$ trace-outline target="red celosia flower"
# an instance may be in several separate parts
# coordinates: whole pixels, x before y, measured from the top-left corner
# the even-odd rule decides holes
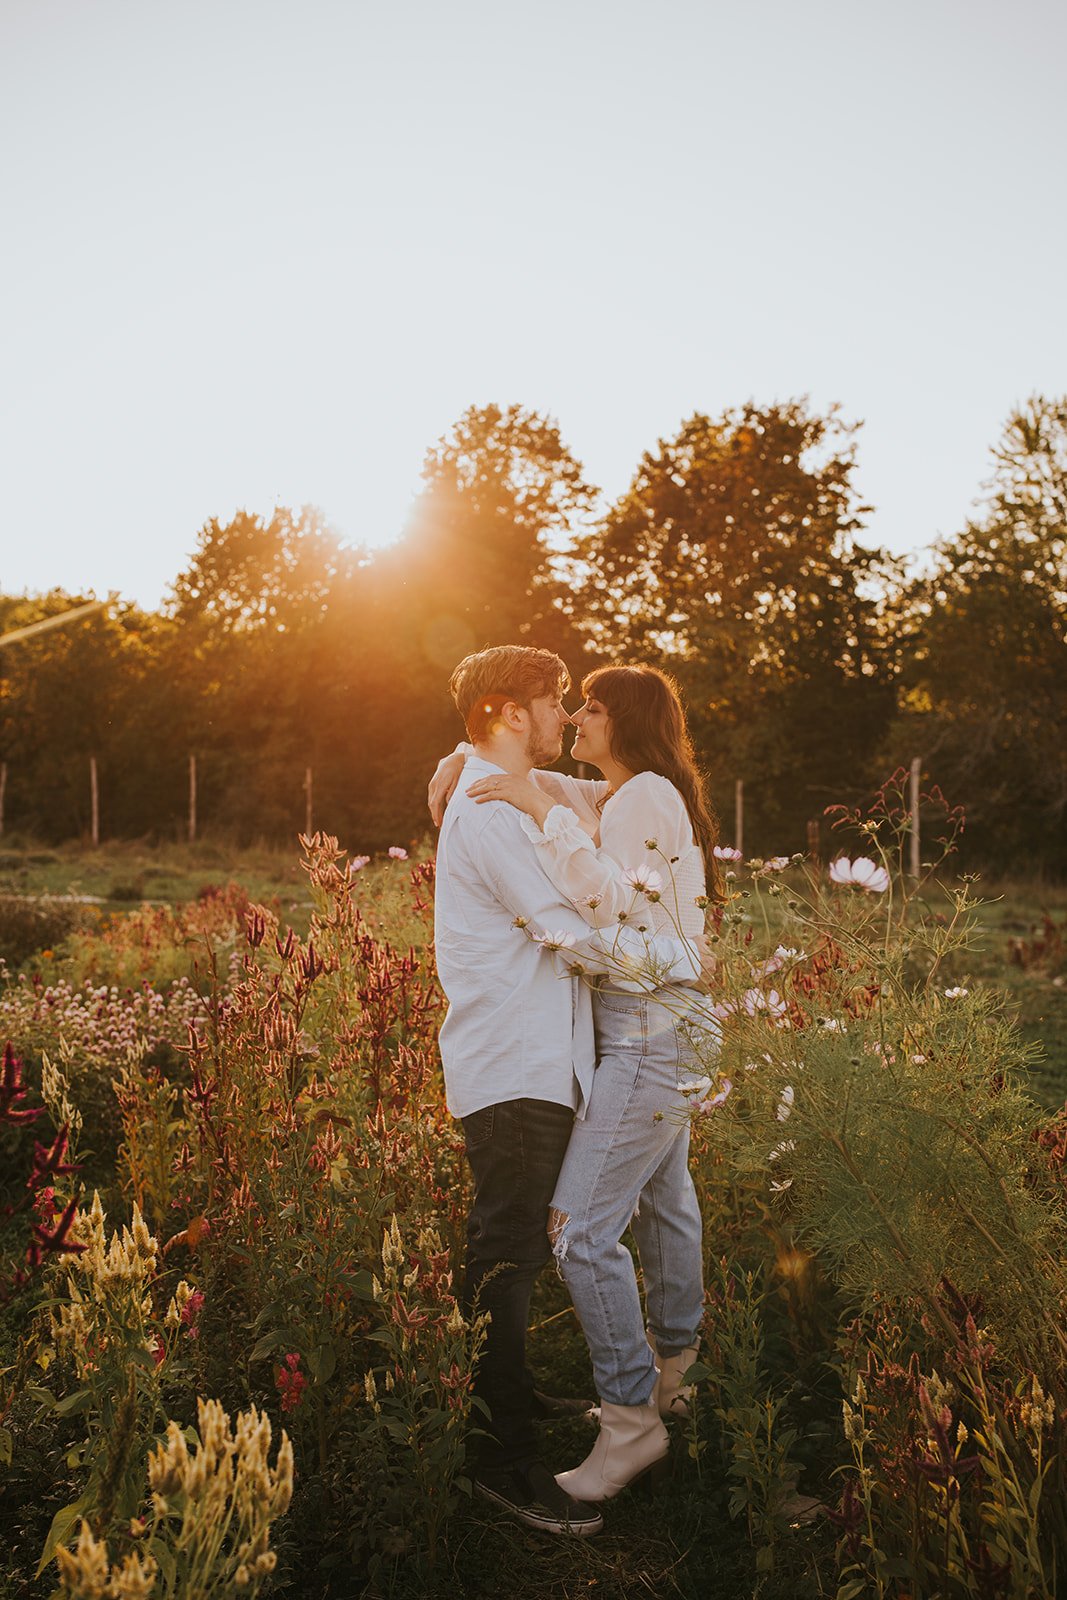
[[[8,1040],[5,1046],[2,1069],[0,1073],[0,1121],[15,1123],[33,1122],[41,1113],[43,1108],[16,1110],[18,1102],[25,1098],[27,1091],[22,1086],[22,1063],[15,1055],[12,1042]]]
[[[33,1190],[40,1187],[48,1177],[69,1175],[79,1170],[79,1165],[66,1163],[64,1159],[68,1146],[68,1125],[64,1124],[57,1133],[51,1145],[46,1147],[35,1141],[34,1162],[26,1185]]]
[[[285,1365],[276,1373],[276,1384],[281,1400],[282,1411],[294,1411],[301,1403],[308,1381],[300,1370],[300,1355],[293,1351],[285,1357]]]
[[[31,1267],[38,1267],[45,1254],[82,1253],[88,1249],[88,1244],[74,1242],[68,1236],[77,1211],[77,1201],[75,1197],[69,1204],[51,1234],[42,1223],[34,1226],[32,1239],[27,1252],[27,1259]]]
[[[199,1337],[198,1318],[205,1299],[203,1291],[199,1290],[194,1290],[186,1301],[180,1313],[181,1321],[185,1327],[188,1338],[194,1339]]]

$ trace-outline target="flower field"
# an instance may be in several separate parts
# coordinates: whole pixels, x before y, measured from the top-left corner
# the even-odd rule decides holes
[[[838,864],[724,859],[731,899],[708,922],[715,957],[702,1075],[687,1086],[707,1251],[708,1310],[691,1417],[676,1432],[667,1484],[611,1503],[596,1541],[538,1539],[471,1498],[464,1466],[471,1368],[484,1331],[456,1306],[467,1194],[462,1142],[444,1107],[435,1036],[444,1010],[431,959],[433,860],[400,849],[369,863],[320,836],[303,841],[302,888],[216,890],[192,900],[73,920],[0,982],[3,1304],[0,1308],[0,1596],[489,1595],[671,1595],[1036,1597],[1053,1594],[1067,1562],[1067,1252],[1067,1119],[1047,1104],[1064,1093],[1062,1062],[1033,1080],[1032,1018],[1021,1029],[992,979],[998,962],[1020,995],[1060,1017],[1064,917],[1057,907],[992,948],[988,908],[945,867],[913,886],[902,876],[898,810],[889,791],[870,815],[843,817]],[[546,1272],[535,1305],[530,1355],[543,1389],[588,1393],[589,1359],[560,1282]],[[581,1418],[546,1424],[544,1454],[557,1468],[573,1464],[591,1437]],[[634,896],[666,892],[647,875]]]

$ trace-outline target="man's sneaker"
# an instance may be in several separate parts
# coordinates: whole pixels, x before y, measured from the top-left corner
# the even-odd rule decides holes
[[[570,1534],[582,1537],[592,1536],[602,1530],[603,1518],[598,1508],[574,1499],[559,1487],[550,1471],[539,1461],[526,1468],[475,1475],[474,1490],[483,1498],[507,1510],[529,1527],[554,1534]]]
[[[551,1396],[534,1389],[532,1398],[531,1411],[534,1421],[548,1421],[570,1416],[588,1416],[594,1404],[590,1399]]]

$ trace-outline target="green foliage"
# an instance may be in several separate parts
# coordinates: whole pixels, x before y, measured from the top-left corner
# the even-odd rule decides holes
[[[627,491],[606,508],[553,420],[517,405],[470,407],[427,455],[423,488],[402,539],[375,552],[347,547],[313,507],[206,521],[162,615],[124,605],[5,649],[0,721],[6,760],[5,824],[63,840],[89,831],[89,756],[97,758],[103,837],[180,838],[187,828],[190,755],[197,758],[199,824],[234,842],[291,840],[307,818],[306,770],[313,770],[312,819],[360,853],[408,843],[425,830],[426,777],[460,732],[446,682],[467,651],[514,638],[561,651],[576,680],[598,660],[632,655],[671,666],[687,694],[694,737],[722,812],[739,777],[746,783],[746,839],[768,850],[801,847],[827,801],[865,796],[883,765],[922,756],[927,774],[965,803],[970,824],[963,845],[971,861],[1065,870],[1064,551],[1067,415],[1064,399],[1036,396],[1012,414],[994,451],[994,478],[982,513],[932,550],[929,573],[916,579],[861,543],[866,512],[855,489],[856,427],[802,399],[695,414],[643,456]],[[55,591],[43,597],[0,597],[0,630],[61,613],[83,597]],[[109,885],[132,895],[137,877]]]
[[[997,864],[1042,864],[1059,875],[1067,864],[1064,823],[1067,804],[1067,633],[1063,622],[1067,593],[1067,402],[1035,396],[1010,416],[994,452],[994,474],[982,515],[936,548],[934,572],[911,585],[896,609],[909,646],[903,665],[904,695],[890,747],[901,754],[923,750],[925,764],[944,787],[967,799],[968,827],[976,857]]]
[[[90,925],[99,917],[95,909],[71,897],[51,896],[33,898],[3,893],[0,897],[0,962],[14,971],[46,949],[50,956],[59,945],[79,928]]]
[[[877,558],[854,543],[864,512],[852,486],[855,432],[833,410],[821,417],[797,401],[764,407],[749,404],[714,419],[697,413],[644,458],[629,489],[582,545],[589,578],[572,603],[577,617],[591,617],[601,651],[669,663],[686,691],[695,738],[713,773],[743,777],[750,787],[751,827],[786,844],[803,843],[803,824],[830,799],[857,790],[892,701],[891,682],[868,588]]]

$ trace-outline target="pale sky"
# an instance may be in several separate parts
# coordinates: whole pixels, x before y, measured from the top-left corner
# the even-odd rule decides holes
[[[858,488],[877,507],[868,538],[902,553],[960,526],[987,472],[987,452],[1010,408],[1034,390],[1067,391],[1067,319],[1064,314],[1067,7],[1056,0],[545,0],[523,6],[491,0],[0,0],[0,479],[4,500],[0,592],[93,588],[156,605],[211,515],[315,503],[348,540],[378,542],[400,532],[426,448],[471,404],[516,402],[551,414],[590,475],[611,497],[623,492],[642,453],[694,411],[805,394],[863,420]]]

